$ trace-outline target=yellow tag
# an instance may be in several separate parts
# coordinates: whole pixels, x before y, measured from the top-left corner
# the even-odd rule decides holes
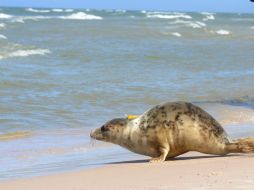
[[[138,117],[138,115],[127,115],[127,118],[130,120],[134,119]]]

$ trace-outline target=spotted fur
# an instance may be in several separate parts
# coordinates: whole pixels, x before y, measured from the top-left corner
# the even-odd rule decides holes
[[[221,125],[209,114],[199,107],[187,102],[167,102],[156,106],[147,111],[138,117],[133,119],[123,118],[111,120],[101,127],[95,130],[91,134],[92,138],[117,144],[126,148],[133,152],[153,157],[152,161],[162,161],[168,158],[174,157],[189,151],[196,151],[209,154],[224,155],[233,152],[249,152],[254,151],[254,139],[241,140],[235,142],[231,142]]]

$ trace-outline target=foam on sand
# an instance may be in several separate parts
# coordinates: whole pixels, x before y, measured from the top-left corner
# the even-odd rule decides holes
[[[49,51],[51,50],[45,49],[35,49],[33,50],[17,50],[13,52],[8,53],[4,55],[0,55],[0,59],[15,57],[26,57],[32,55],[44,55],[52,52]]]
[[[8,19],[14,17],[12,15],[4,14],[5,13],[0,13],[0,19]]]
[[[231,34],[231,32],[226,30],[221,30],[223,29],[215,31],[216,34],[223,35],[227,35]]]
[[[31,8],[27,8],[26,11],[32,12],[43,13],[49,13],[50,11],[50,10],[36,9]]]
[[[0,35],[0,39],[7,39],[7,37],[1,34]]]
[[[89,14],[87,14],[83,12],[77,12],[79,13],[75,13],[67,16],[60,16],[59,18],[63,19],[67,19],[80,20],[99,20],[103,19],[102,17]]]

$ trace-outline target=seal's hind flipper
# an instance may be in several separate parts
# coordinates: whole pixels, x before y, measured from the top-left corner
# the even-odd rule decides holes
[[[230,143],[226,145],[226,149],[230,152],[228,153],[254,153],[254,138],[241,138],[243,139],[238,139],[234,141],[232,142],[234,143]]]

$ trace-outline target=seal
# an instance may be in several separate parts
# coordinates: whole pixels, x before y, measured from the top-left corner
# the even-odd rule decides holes
[[[94,139],[113,143],[119,145],[128,149],[132,152],[152,157],[151,162],[158,162],[166,160],[168,158],[172,158],[190,151],[196,151],[207,154],[224,155],[231,153],[254,153],[254,138],[246,138],[234,140],[231,140],[223,128],[214,118],[201,108],[191,103],[185,102],[167,102],[155,106],[138,117],[133,116],[125,118],[117,118],[107,122],[103,126],[92,131],[90,135]]]

